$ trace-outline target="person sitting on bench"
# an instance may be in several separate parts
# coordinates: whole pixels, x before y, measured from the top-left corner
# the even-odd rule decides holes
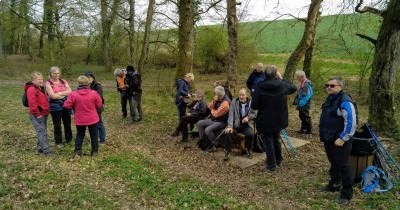
[[[229,118],[229,110],[230,102],[229,98],[225,94],[225,89],[221,86],[217,86],[214,90],[215,94],[214,98],[210,104],[209,103],[209,108],[211,113],[209,119],[200,120],[197,124],[198,129],[200,138],[198,143],[199,147],[203,150],[208,150],[211,146],[215,144],[216,136],[216,132],[220,131],[226,127],[228,116]]]
[[[253,109],[251,109],[251,100],[247,96],[247,92],[245,88],[239,89],[239,97],[236,99],[234,99],[230,106],[228,122],[227,126],[225,130],[225,134],[232,134],[235,130],[235,132],[244,134],[245,138],[245,148],[248,158],[252,158],[253,143],[254,133],[249,121],[255,119],[255,113]],[[228,160],[231,150],[231,146],[232,142],[228,139],[225,143],[225,156],[224,160]]]
[[[201,91],[196,91],[194,95],[195,95],[195,100],[187,106],[190,108],[189,112],[184,116],[183,116],[175,131],[172,135],[173,136],[179,136],[179,132],[180,134],[181,132],[182,136],[181,142],[183,143],[188,141],[188,125],[191,124],[191,125],[196,123],[200,120],[204,119],[206,117],[207,105],[204,99],[204,93]]]

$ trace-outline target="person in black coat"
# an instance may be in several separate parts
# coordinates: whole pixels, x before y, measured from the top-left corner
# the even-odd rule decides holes
[[[142,89],[141,85],[142,81],[140,73],[136,70],[135,70],[133,66],[129,65],[128,65],[126,69],[127,69],[127,73],[126,75],[125,82],[127,86],[128,100],[130,107],[133,111],[133,113],[131,109],[131,118],[132,122],[137,121],[141,121],[143,117],[142,109],[141,104],[142,93]]]
[[[266,79],[262,82],[258,84],[253,94],[253,98],[251,106],[254,110],[258,110],[256,121],[256,127],[258,132],[262,134],[263,140],[266,147],[267,163],[267,170],[274,171],[277,165],[279,166],[283,159],[281,152],[281,145],[279,140],[280,136],[280,131],[288,126],[288,116],[287,95],[295,93],[297,89],[295,85],[282,78],[275,65],[270,65],[266,67],[265,72]]]
[[[185,77],[176,81],[176,86],[177,90],[175,103],[177,107],[178,113],[178,117],[179,123],[184,115],[185,116],[187,106],[190,100],[191,94],[190,96],[189,90],[190,92],[190,85],[194,80],[194,75],[193,73],[189,73],[185,75]]]

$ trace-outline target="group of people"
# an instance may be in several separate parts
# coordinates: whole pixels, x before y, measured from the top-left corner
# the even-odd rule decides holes
[[[74,123],[76,127],[76,135],[74,155],[82,156],[82,145],[85,133],[87,127],[91,138],[91,155],[94,156],[98,153],[98,147],[99,143],[104,144],[106,140],[106,132],[102,117],[103,106],[104,102],[102,86],[95,79],[93,72],[89,71],[85,72],[84,75],[77,77],[78,87],[74,92],[67,81],[61,78],[61,72],[59,67],[50,67],[48,80],[44,80],[43,75],[39,72],[31,72],[31,81],[26,83],[24,88],[29,109],[29,117],[32,124],[36,131],[37,139],[38,152],[47,155],[53,154],[48,145],[47,124],[47,119],[49,114],[51,115],[54,128],[54,139],[56,147],[60,147],[72,141],[71,117],[72,111],[74,114]],[[64,142],[63,139],[63,127],[64,129]]]
[[[301,124],[298,134],[312,134],[312,125],[310,113],[310,105],[313,94],[312,82],[306,78],[305,72],[300,70],[295,72],[295,76],[299,83],[298,88],[290,81],[283,78],[274,65],[268,65],[263,71],[263,64],[259,63],[250,75],[246,83],[248,89],[240,88],[237,98],[229,97],[229,88],[221,85],[221,81],[214,83],[214,97],[207,106],[204,97],[204,92],[199,90],[190,95],[190,85],[194,79],[194,74],[188,73],[184,78],[176,80],[177,91],[175,103],[178,111],[179,124],[171,136],[178,136],[182,134],[181,142],[188,142],[188,131],[193,129],[196,123],[199,133],[199,139],[198,144],[201,149],[207,150],[221,143],[220,139],[222,135],[229,135],[233,133],[240,133],[245,136],[247,157],[251,158],[256,135],[262,138],[266,154],[266,171],[273,172],[283,162],[280,138],[280,132],[288,126],[288,96],[297,92],[293,103],[298,111]],[[335,201],[340,204],[347,203],[352,197],[353,193],[352,180],[349,163],[349,158],[352,146],[352,136],[357,128],[355,107],[350,96],[343,91],[344,83],[340,77],[331,77],[325,85],[327,97],[321,108],[322,110],[319,123],[319,131],[320,139],[324,144],[326,153],[331,166],[329,170],[330,178],[329,183],[320,190],[325,191],[340,191],[340,195]],[[225,160],[228,160],[231,147],[230,141],[224,141]],[[194,100],[190,103],[190,98],[194,95]],[[251,98],[247,96],[249,90]],[[186,108],[190,109],[186,114]]]

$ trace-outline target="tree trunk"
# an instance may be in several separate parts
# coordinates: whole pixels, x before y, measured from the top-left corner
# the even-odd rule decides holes
[[[55,61],[54,56],[54,42],[55,38],[54,21],[54,20],[55,0],[45,0],[45,5],[44,9],[45,9],[47,29],[48,42],[49,56],[50,64],[53,65],[54,65]]]
[[[285,69],[284,76],[286,79],[291,80],[293,79],[294,73],[296,69],[297,65],[303,57],[306,51],[309,47],[316,32],[316,25],[318,17],[320,6],[323,0],[312,0],[308,11],[308,14],[302,39],[301,40],[296,48],[289,58]]]
[[[135,1],[133,0],[129,0],[129,31],[129,48],[131,64],[132,65],[134,66],[135,62],[134,47],[134,37],[135,29],[134,25],[135,7]]]
[[[110,43],[111,29],[115,16],[116,15],[119,3],[119,0],[114,0],[111,9],[111,14],[108,14],[108,7],[107,0],[101,0],[101,15],[102,35],[102,39],[103,57],[104,61],[105,69],[108,73],[112,71],[112,61],[111,48]]]
[[[311,69],[313,57],[314,49],[315,45],[315,41],[316,33],[314,33],[311,39],[310,45],[307,49],[304,56],[303,71],[305,72],[306,76],[310,78],[311,76]],[[317,26],[319,23],[321,12],[319,11],[318,13],[315,27],[317,27]]]
[[[25,20],[23,21],[25,25],[25,31],[26,35],[23,44],[23,52],[29,56],[29,57],[31,61],[33,57],[32,54],[32,36],[30,26],[30,22],[27,20],[31,19],[29,17],[29,4],[28,6],[29,1],[27,0],[21,0],[20,5],[20,10],[21,16],[23,16]]]
[[[392,132],[396,127],[397,123],[395,119],[394,99],[395,83],[400,64],[400,1],[396,0],[391,0],[388,5],[386,12],[382,13],[383,21],[376,42],[375,49],[375,53],[373,62],[371,75],[369,81],[369,117],[368,121],[379,131],[383,131]]]
[[[178,32],[178,60],[176,78],[180,78],[184,77],[187,72],[192,72],[192,48],[194,20],[194,4],[193,0],[179,0],[178,3],[179,25]]]
[[[236,0],[227,0],[227,16],[228,38],[229,45],[228,66],[228,77],[227,84],[228,82],[228,87],[233,89],[236,87],[237,77],[236,79],[237,59],[238,52],[237,50],[238,46],[238,42],[237,23],[238,22],[236,12]]]
[[[11,9],[10,10],[9,16],[11,23],[10,31],[9,35],[8,52],[10,54],[16,54],[17,46],[17,39],[16,41],[17,33],[17,26],[16,22],[17,18],[15,14],[11,11],[16,11],[16,0],[11,0],[10,5]]]
[[[141,72],[144,68],[145,60],[146,60],[149,49],[149,38],[151,27],[152,22],[153,20],[154,8],[155,0],[149,0],[149,4],[147,14],[146,20],[145,29],[142,47],[141,53],[138,66],[138,71]]]

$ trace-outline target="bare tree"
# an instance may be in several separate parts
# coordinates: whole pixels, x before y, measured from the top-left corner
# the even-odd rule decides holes
[[[311,0],[311,3],[309,8],[303,36],[295,50],[293,51],[288,60],[285,70],[284,77],[292,81],[297,65],[303,57],[306,51],[309,47],[310,46],[314,36],[315,36],[316,30],[316,25],[318,17],[320,7],[323,0]]]
[[[133,66],[135,63],[135,58],[134,51],[135,53],[134,45],[134,41],[135,23],[134,19],[135,15],[135,1],[133,0],[129,0],[129,20],[128,18],[129,24],[128,36],[129,38],[129,48],[131,63]]]
[[[103,56],[105,67],[105,69],[108,73],[112,71],[112,59],[110,42],[111,32],[111,28],[115,18],[120,1],[121,0],[114,0],[112,1],[112,5],[110,9],[112,11],[108,12],[109,8],[108,1],[106,0],[101,0],[101,14],[102,36],[102,40]]]
[[[144,68],[145,61],[147,58],[148,53],[149,49],[149,39],[152,21],[153,21],[154,8],[155,0],[149,0],[149,3],[147,13],[145,28],[143,42],[142,48],[139,61],[138,67],[138,71],[141,72]]]
[[[227,0],[227,16],[228,38],[229,47],[228,60],[228,78],[227,82],[229,87],[231,88],[235,88],[236,86],[237,79],[236,74],[237,65],[238,47],[238,34],[237,30],[238,20],[236,13],[236,7],[237,3],[236,0]]]
[[[361,8],[364,0],[360,0],[356,7],[356,12],[363,13],[367,12],[379,15],[383,18],[377,39],[370,38],[366,39],[370,41],[375,45],[375,50],[371,73],[369,81],[369,116],[368,121],[375,126],[376,130],[391,132],[396,128],[397,123],[395,118],[394,97],[395,84],[400,64],[400,1],[396,0],[390,0],[385,10],[381,10],[368,6]]]

